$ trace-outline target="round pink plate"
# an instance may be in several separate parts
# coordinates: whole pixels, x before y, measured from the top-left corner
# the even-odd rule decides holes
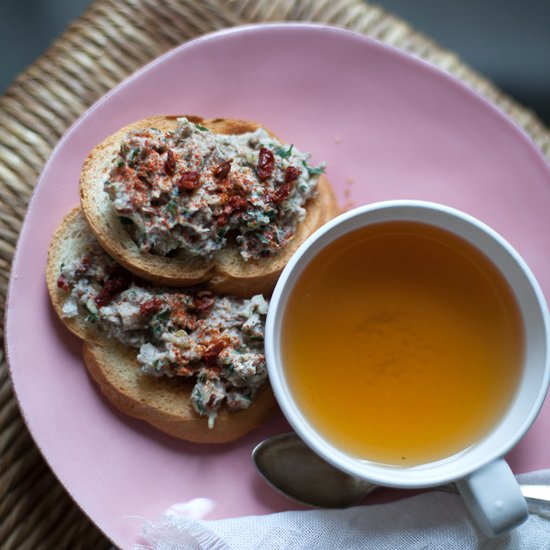
[[[329,175],[343,207],[399,197],[436,201],[464,210],[494,227],[518,249],[532,268],[546,294],[550,298],[550,169],[539,152],[517,127],[463,85],[425,63],[352,32],[318,26],[277,24],[225,30],[187,43],[148,65],[95,104],[65,135],[47,163],[32,200],[15,257],[7,307],[7,336],[8,356],[15,390],[28,427],[50,466],[77,503],[117,546],[129,548],[137,539],[145,518],[155,519],[170,505],[199,497],[211,498],[217,505],[210,518],[269,513],[298,507],[273,491],[256,475],[249,453],[266,436],[289,429],[279,412],[261,429],[233,444],[214,446],[188,444],[160,434],[143,423],[121,415],[105,401],[81,363],[81,343],[64,329],[49,306],[44,275],[49,241],[61,218],[79,202],[78,185],[80,168],[88,152],[102,139],[126,124],[152,115],[189,113],[210,117],[246,118],[266,125],[284,140],[312,153],[314,162],[327,161]],[[532,429],[508,458],[516,473],[550,467],[550,406],[548,402]]]

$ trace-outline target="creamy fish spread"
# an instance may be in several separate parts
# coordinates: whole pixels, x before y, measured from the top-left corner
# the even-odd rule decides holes
[[[57,285],[68,294],[63,307],[63,315],[68,318],[83,315],[88,322],[96,324],[108,336],[138,350],[137,357],[141,373],[154,376],[185,377],[195,381],[191,396],[193,406],[199,414],[208,416],[209,427],[213,427],[217,413],[223,403],[230,410],[246,409],[260,386],[265,382],[267,375],[263,349],[264,325],[268,304],[260,294],[248,299],[232,297],[218,297],[207,291],[185,292],[180,290],[155,287],[137,279],[117,264],[92,240],[86,254],[80,258],[62,266]]]
[[[314,196],[323,165],[315,167],[309,164],[310,155],[299,151],[292,145],[284,145],[262,129],[238,135],[216,134],[186,118],[179,118],[175,130],[166,132],[153,128],[130,131],[122,143],[104,186],[116,212],[142,251],[165,255],[176,250],[207,259],[231,242],[236,244],[243,260],[257,259],[270,256],[285,246],[295,233],[297,225],[306,216],[305,203]]]

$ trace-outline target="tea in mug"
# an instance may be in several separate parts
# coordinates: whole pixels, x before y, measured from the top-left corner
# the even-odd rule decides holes
[[[473,445],[493,428],[511,402],[521,374],[524,352],[524,336],[520,311],[508,283],[489,259],[466,241],[445,230],[424,223],[410,222],[382,222],[353,231],[331,243],[307,265],[292,291],[284,313],[282,341],[284,367],[290,389],[304,416],[326,440],[342,450],[359,458],[383,464],[408,467],[443,459]]]

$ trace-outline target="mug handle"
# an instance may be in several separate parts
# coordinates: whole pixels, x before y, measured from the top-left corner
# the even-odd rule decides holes
[[[498,459],[477,470],[465,478],[455,483],[470,513],[481,530],[489,537],[494,537],[507,532],[524,522],[528,516],[527,504],[521,492],[518,484],[508,464],[502,459]]]

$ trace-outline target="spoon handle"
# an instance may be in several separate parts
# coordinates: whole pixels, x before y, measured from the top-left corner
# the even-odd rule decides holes
[[[520,485],[520,489],[523,495],[528,502],[545,505],[550,507],[550,486],[546,485]]]
[[[535,504],[545,506],[550,512],[550,485],[528,485],[520,484],[520,491],[528,503],[529,504]],[[457,493],[458,491],[454,484],[442,485],[434,488],[436,490]]]

